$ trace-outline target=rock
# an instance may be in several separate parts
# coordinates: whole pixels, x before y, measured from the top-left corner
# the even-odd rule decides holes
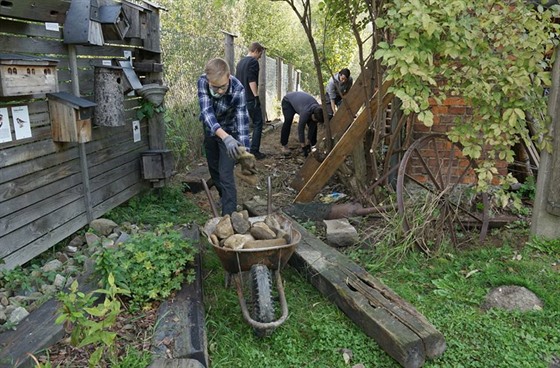
[[[106,249],[111,249],[116,248],[114,240],[113,240],[109,238],[102,238],[101,241],[102,247]]]
[[[67,262],[69,258],[68,257],[66,254],[61,252],[62,253],[57,254],[57,258],[60,262],[65,263]]]
[[[108,219],[100,218],[99,219],[93,220],[89,225],[89,227],[93,229],[96,233],[106,236],[112,233],[114,229],[118,226],[114,221]]]
[[[245,234],[234,234],[226,239],[224,242],[224,248],[228,248],[236,250],[237,249],[242,249],[246,242],[254,239],[251,235]]]
[[[57,274],[53,283],[53,286],[60,290],[63,289],[66,284],[66,277],[63,276],[59,274]]]
[[[127,241],[130,239],[130,235],[129,234],[125,232],[121,232],[121,233],[115,242],[115,245],[118,245]]]
[[[76,236],[71,240],[67,246],[68,248],[72,247],[74,248],[78,248],[83,245],[84,245],[85,241],[84,237],[79,235],[77,236]]]
[[[57,259],[54,259],[45,264],[41,269],[44,272],[56,271],[62,267],[63,263]]]
[[[9,305],[9,301],[7,296],[6,295],[2,295],[1,297],[0,295],[0,304],[3,306],[7,306]]]
[[[248,232],[251,227],[251,223],[250,222],[242,213],[238,212],[233,212],[231,216],[231,220],[233,228],[235,233],[240,234],[244,234]]]
[[[272,230],[277,233],[278,233],[278,230],[280,230],[281,226],[277,219],[273,216],[271,215],[267,215],[265,218],[264,223]]]
[[[217,224],[214,233],[219,239],[225,239],[229,237],[234,234],[234,232],[230,217],[231,216],[227,215],[223,217],[222,217],[218,223]]]
[[[17,308],[13,310],[8,319],[8,322],[13,324],[17,324],[20,322],[29,315],[29,313],[25,308],[21,307],[17,307]]]
[[[263,222],[257,222],[255,223],[254,223],[250,230],[251,235],[257,240],[268,240],[273,239],[276,237],[276,233],[272,230],[271,231],[270,227]]]
[[[77,252],[78,248],[74,246],[67,246],[65,249],[65,251],[71,254],[73,254]]]
[[[98,246],[97,245],[101,243],[101,238],[95,234],[89,232],[85,234],[86,245],[87,243],[88,247]]]
[[[510,311],[515,310],[527,311],[536,310],[542,310],[544,303],[531,291],[524,287],[513,285],[503,285],[505,286],[500,286],[493,289],[488,293],[481,307],[484,310],[488,310],[492,308],[497,308]]]
[[[44,294],[49,295],[51,295],[57,292],[57,290],[56,286],[47,284],[45,284],[41,286],[41,290]]]

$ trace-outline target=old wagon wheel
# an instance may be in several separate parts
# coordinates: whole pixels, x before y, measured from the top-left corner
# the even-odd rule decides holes
[[[485,237],[488,225],[488,202],[486,194],[482,195],[482,201],[476,201],[481,197],[476,195],[472,184],[476,179],[476,163],[463,155],[460,146],[452,142],[443,134],[430,134],[414,142],[405,153],[398,170],[397,187],[397,203],[399,213],[402,217],[404,230],[409,234],[425,253],[429,253],[433,247],[438,247],[446,241],[456,246],[473,239],[473,234],[478,233],[480,240]]]

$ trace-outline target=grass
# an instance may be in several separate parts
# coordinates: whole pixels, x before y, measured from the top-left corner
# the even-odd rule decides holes
[[[387,259],[373,249],[369,251],[363,249],[357,254],[348,254],[357,261],[368,260],[363,266],[417,308],[446,337],[447,349],[441,357],[426,362],[425,367],[548,367],[553,356],[560,357],[560,335],[557,322],[560,316],[560,296],[557,291],[560,284],[560,273],[552,267],[559,262],[560,250],[558,243],[533,240],[529,245],[518,244],[520,239],[527,239],[527,228],[505,229],[494,235],[504,241],[497,246],[489,244],[467,250],[442,251],[439,256],[429,258],[419,252],[411,253],[397,261]],[[210,357],[213,367],[346,367],[361,363],[366,367],[400,367],[397,363],[378,347],[374,340],[368,337],[341,312],[321,295],[297,273],[289,267],[282,271],[291,317],[268,338],[261,339],[254,336],[249,325],[243,321],[234,288],[224,289],[224,276],[220,265],[211,252],[206,252],[204,268],[210,272],[204,282]],[[490,288],[508,284],[525,286],[537,294],[545,303],[544,310],[530,312],[482,311],[480,306]],[[353,358],[350,365],[345,363],[340,348],[353,351]],[[374,264],[379,256],[384,265],[381,269]]]
[[[553,356],[560,357],[560,334],[557,329],[560,316],[560,271],[560,241],[533,239],[527,244],[528,232],[526,225],[518,223],[493,234],[492,238],[500,241],[457,251],[443,246],[434,257],[427,257],[421,252],[399,252],[397,257],[387,257],[388,245],[378,242],[375,247],[349,248],[344,252],[413,305],[446,337],[447,349],[441,357],[427,362],[423,367],[548,367]],[[242,317],[235,289],[224,286],[224,271],[217,257],[210,248],[203,252],[204,290],[209,355],[212,367],[345,368],[361,363],[366,367],[401,367],[357,326],[291,267],[281,270],[290,314],[288,318],[270,337],[258,338]],[[209,218],[194,205],[186,200],[180,189],[167,188],[159,192],[149,193],[111,211],[108,216],[118,223],[125,221],[155,225],[166,222],[178,224],[195,222],[201,225]],[[544,301],[544,310],[523,313],[494,310],[485,313],[479,308],[490,288],[506,284],[526,286]],[[144,356],[129,354],[133,367],[143,367]],[[349,364],[345,362],[342,349],[351,350],[353,357]],[[396,239],[390,239],[391,244],[395,245]]]

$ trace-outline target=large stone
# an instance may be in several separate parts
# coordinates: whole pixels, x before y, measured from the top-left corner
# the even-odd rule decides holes
[[[229,214],[225,216],[224,217],[223,216],[217,224],[214,233],[219,239],[225,239],[229,237],[234,234],[234,230],[231,221]]]
[[[233,212],[231,216],[231,220],[233,228],[235,233],[240,234],[244,234],[248,232],[251,226],[251,224],[249,220],[240,212]]]
[[[90,224],[89,223],[90,228],[94,229],[97,233],[102,235],[105,236],[109,235],[118,226],[114,221],[107,219],[101,218],[93,220]]]
[[[524,287],[513,285],[504,285],[492,289],[487,295],[482,305],[482,309],[487,310],[494,308],[502,309],[510,311],[515,310],[527,311],[542,310],[544,303],[531,291]]]
[[[20,322],[29,315],[29,313],[25,308],[21,307],[16,307],[10,315],[8,321],[10,323],[17,324]]]
[[[246,242],[254,239],[251,235],[247,234],[234,234],[226,239],[223,244],[224,248],[228,248],[236,250],[238,249],[242,249]]]
[[[349,222],[347,219],[335,219],[333,220],[324,220],[326,227],[326,235],[327,243],[332,246],[337,247],[342,247],[349,246],[353,245],[357,243],[359,239],[357,231]]]
[[[45,272],[56,271],[62,267],[63,263],[57,259],[53,259],[55,260],[52,260],[47,263],[41,268],[43,272]]]
[[[258,222],[254,223],[250,230],[251,235],[256,239],[259,240],[268,240],[273,239],[276,237],[276,233],[272,230],[271,231],[270,227],[263,222]]]

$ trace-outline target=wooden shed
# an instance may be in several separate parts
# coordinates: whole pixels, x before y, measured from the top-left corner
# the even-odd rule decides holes
[[[139,80],[162,83],[161,53],[153,47],[159,44],[159,8],[151,2],[135,1],[134,12],[149,14],[145,19],[151,40],[147,42],[142,38],[124,38],[110,44],[99,42],[86,33],[81,39],[69,40],[61,26],[74,23],[101,24],[91,11],[87,13],[87,22],[74,17],[75,6],[85,4],[80,0],[19,0],[3,3],[0,7],[0,45],[2,81],[10,81],[0,94],[0,111],[3,115],[0,142],[0,262],[0,269],[13,267],[23,264],[67,238],[92,221],[146,189],[164,181],[154,179],[157,183],[143,178],[142,169],[143,152],[165,149],[164,142],[154,141],[154,136],[165,137],[153,133],[153,123],[147,119],[137,121],[135,109],[139,107],[138,96],[123,95],[116,126],[107,127],[90,124],[92,110],[97,103],[94,91],[94,65],[104,65],[127,60],[138,74]],[[36,78],[13,79],[14,65],[20,78],[20,67],[32,76],[34,67]],[[21,134],[16,121],[18,114],[25,114],[25,134]],[[121,6],[121,1],[104,0],[98,5],[109,6]],[[88,9],[92,10],[98,1],[87,0]],[[99,46],[92,47],[93,41],[98,42]],[[120,27],[121,35],[127,30]]]

